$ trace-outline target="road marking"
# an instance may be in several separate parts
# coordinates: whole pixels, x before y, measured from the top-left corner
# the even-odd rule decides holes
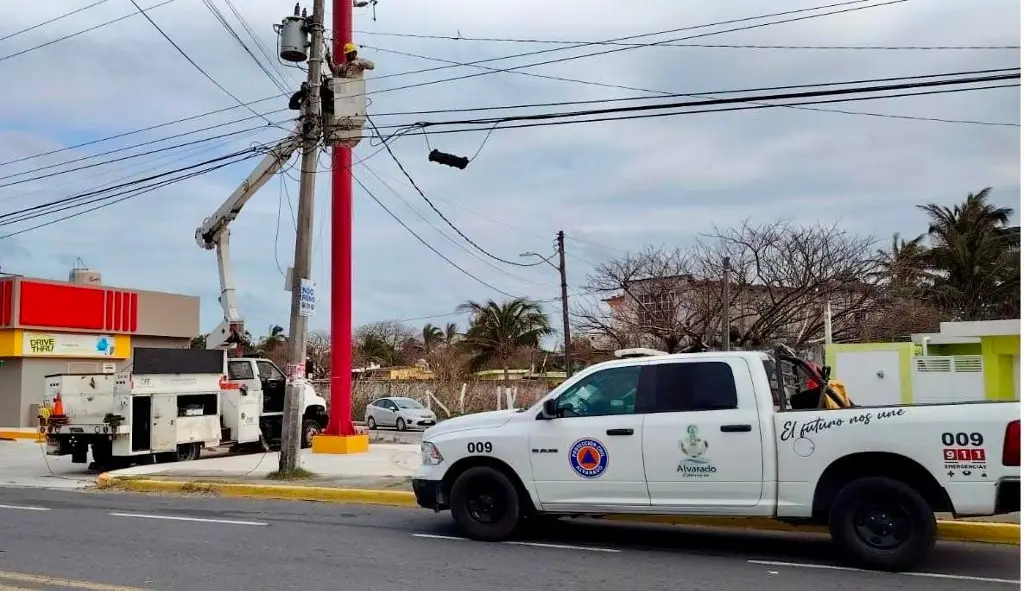
[[[778,561],[748,560],[748,563],[769,566],[832,570],[881,574],[892,574],[905,576],[929,578],[994,583],[1016,585],[1020,585],[1021,581],[1007,579],[938,573],[910,572],[902,572],[890,573],[833,565],[798,563],[782,562]]]
[[[572,545],[522,541],[507,541],[500,543],[511,545],[573,550],[613,553],[619,553],[622,551],[617,549],[595,547]],[[468,538],[462,537],[433,534],[426,534],[416,533],[411,536],[420,538],[462,541],[469,541]]]
[[[145,514],[123,513],[109,513],[110,516],[120,517],[162,520],[184,521],[191,522],[214,523],[237,525],[264,526],[270,525],[268,523],[262,522],[235,520],[203,518],[180,516]]]
[[[532,542],[514,541],[510,541],[506,544],[515,545],[549,548],[577,550],[612,553],[619,553],[622,551],[618,549],[585,546],[558,544],[533,542]]]
[[[27,511],[47,511],[51,510],[50,508],[29,506],[10,505],[4,504],[0,504],[0,509],[22,510]]]
[[[0,571],[0,579],[4,580],[63,588],[80,589],[91,591],[145,591],[145,590],[133,587],[110,585],[81,580],[77,580],[41,575],[32,575],[23,573]],[[20,588],[4,586],[0,580],[0,591],[16,591]]]

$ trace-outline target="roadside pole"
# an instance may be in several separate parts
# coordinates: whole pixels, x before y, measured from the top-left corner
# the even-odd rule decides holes
[[[352,422],[352,393],[351,389],[352,351],[351,345],[352,331],[352,150],[349,146],[338,145],[333,148],[332,164],[331,273],[331,357],[330,414],[327,435],[347,437],[356,434]],[[353,0],[333,0],[333,42],[332,55],[337,59],[343,59],[345,43],[352,41],[352,16]]]
[[[565,366],[566,378],[572,376],[571,365],[571,340],[569,314],[567,286],[567,279],[565,257],[565,236],[564,231],[557,232],[557,245],[559,256],[559,268],[561,283],[561,297],[563,324]]]
[[[731,305],[729,292],[731,279],[731,264],[730,257],[726,256],[723,260],[722,295],[722,308],[721,349],[724,351],[729,351],[731,347],[731,321],[730,317]]]
[[[282,436],[279,469],[282,473],[297,468],[301,436],[299,406],[306,378],[305,371],[308,313],[302,306],[303,287],[307,287],[311,272],[313,214],[317,160],[322,127],[320,119],[321,111],[320,91],[321,81],[321,67],[324,55],[324,0],[314,0],[313,13],[306,21],[311,33],[311,42],[308,75],[308,93],[303,111],[303,138],[294,263],[291,278],[291,308],[289,329],[287,374],[288,382],[282,427]]]

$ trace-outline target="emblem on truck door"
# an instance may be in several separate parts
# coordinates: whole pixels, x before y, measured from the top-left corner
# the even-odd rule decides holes
[[[705,478],[717,472],[717,467],[704,456],[709,447],[708,443],[699,436],[699,428],[695,425],[689,425],[686,436],[679,441],[679,448],[685,457],[677,466],[677,473],[686,478]]]
[[[569,457],[570,464],[574,471],[580,476],[588,479],[600,477],[606,469],[608,464],[608,454],[603,444],[594,439],[585,438],[577,441],[571,446]]]

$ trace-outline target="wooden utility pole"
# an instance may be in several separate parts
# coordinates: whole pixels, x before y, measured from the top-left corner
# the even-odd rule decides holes
[[[315,297],[315,290],[310,282],[315,182],[321,132],[321,102],[320,98],[321,68],[324,56],[324,28],[325,0],[315,0],[312,15],[305,20],[311,35],[308,75],[308,92],[303,110],[303,137],[294,263],[291,278],[291,308],[289,330],[287,375],[288,381],[282,426],[282,436],[279,468],[281,472],[293,471],[298,465],[298,453],[301,441],[301,418],[299,407],[306,380],[305,369],[308,317],[310,310],[303,306],[303,292],[305,287],[307,298]]]
[[[723,260],[722,291],[722,309],[721,346],[723,351],[730,351],[730,341],[731,329],[730,310],[731,306],[729,289],[731,280],[731,266],[730,259],[727,255]]]
[[[561,283],[561,297],[563,324],[565,369],[567,378],[572,375],[571,342],[568,300],[567,285],[567,279],[565,257],[565,236],[564,231],[557,232],[557,246],[559,257],[559,268]]]

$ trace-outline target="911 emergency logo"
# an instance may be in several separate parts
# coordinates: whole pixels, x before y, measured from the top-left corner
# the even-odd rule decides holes
[[[577,441],[570,447],[569,459],[570,465],[577,474],[584,478],[598,478],[604,473],[608,464],[608,454],[603,444],[593,439],[585,438]]]

